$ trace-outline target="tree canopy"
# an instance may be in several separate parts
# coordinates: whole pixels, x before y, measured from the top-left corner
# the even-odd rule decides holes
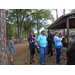
[[[6,18],[7,22],[6,20],[7,24],[7,37],[10,36],[8,37],[13,36],[14,36],[16,40],[19,39],[19,43],[20,41],[21,43],[23,38],[28,38],[29,36],[29,34],[30,32],[35,33],[35,30],[37,30],[37,35],[39,35],[39,30],[43,27],[47,26],[48,24],[48,20],[52,21],[53,23],[54,19],[52,13],[51,15],[52,10],[50,9],[7,9],[6,12]]]

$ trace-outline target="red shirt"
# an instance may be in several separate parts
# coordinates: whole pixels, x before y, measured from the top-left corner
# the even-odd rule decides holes
[[[62,38],[61,42],[63,43],[64,42],[64,38]]]

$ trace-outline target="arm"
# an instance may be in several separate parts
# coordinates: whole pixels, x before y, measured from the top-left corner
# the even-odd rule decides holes
[[[36,41],[32,42],[33,41],[29,41],[29,45],[30,44],[36,43]]]
[[[10,40],[8,43],[9,48],[12,50],[11,46],[10,45]]]
[[[40,40],[40,36],[38,36],[37,41],[38,46],[41,47],[39,43]]]
[[[48,40],[50,40],[50,33],[48,36]]]
[[[9,48],[12,50],[11,46],[9,44]]]
[[[38,46],[41,47],[39,43],[39,41],[37,41]]]
[[[62,56],[63,59],[66,60],[69,58],[67,56],[66,53],[63,53]]]

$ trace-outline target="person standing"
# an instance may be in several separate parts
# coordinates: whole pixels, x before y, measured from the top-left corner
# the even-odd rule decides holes
[[[35,47],[36,48],[38,53],[40,53],[38,47],[37,48],[37,43],[34,43]],[[37,35],[33,34],[33,37],[36,42],[36,36]]]
[[[30,32],[30,37],[28,39],[29,44],[30,56],[30,65],[32,65],[32,62],[36,62],[32,59],[34,59],[35,49],[34,43],[36,43],[36,42],[32,36],[34,35],[31,33]]]
[[[48,32],[48,39],[47,37],[48,43],[48,47],[49,47],[47,55],[51,54],[50,55],[49,57],[53,57],[53,53],[52,46],[53,40],[53,36],[50,32],[49,30]]]
[[[10,61],[13,66],[14,64],[14,60],[13,56],[15,52],[14,51],[14,42],[13,41],[14,37],[11,37],[8,43],[8,48],[10,52],[11,57]]]
[[[62,38],[59,38],[59,32],[56,32],[54,38],[55,47],[57,52],[57,64],[63,65],[60,63],[60,59],[61,53],[62,43],[61,42]]]
[[[46,62],[45,58],[46,52],[47,40],[45,35],[45,31],[44,30],[40,32],[42,33],[38,36],[37,41],[39,47],[40,53],[40,63],[43,65],[45,65],[44,61],[45,62]]]

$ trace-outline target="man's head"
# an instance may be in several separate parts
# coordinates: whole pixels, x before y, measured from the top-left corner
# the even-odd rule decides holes
[[[50,31],[48,29],[48,34],[50,34]]]
[[[45,31],[43,29],[41,32],[42,35],[45,35]]]
[[[59,36],[59,32],[55,32],[55,36]]]
[[[32,35],[34,34],[30,33],[30,37],[34,36]]]
[[[14,40],[14,37],[12,36],[11,35],[10,40]]]

